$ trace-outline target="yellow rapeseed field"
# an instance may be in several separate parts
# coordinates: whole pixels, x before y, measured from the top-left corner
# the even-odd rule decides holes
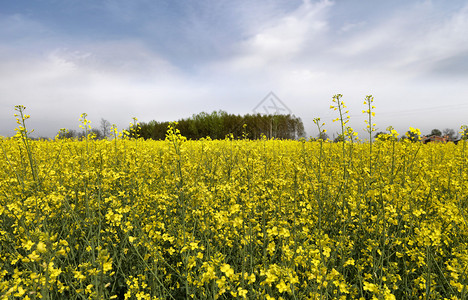
[[[14,138],[1,138],[0,175],[0,299],[325,299],[466,299],[468,295],[468,171],[465,141],[455,144],[426,144],[395,141],[396,132],[392,128],[386,137],[373,143],[305,141],[231,139],[187,141],[174,127],[170,127],[165,141],[119,138],[112,140],[94,140],[90,135],[81,141],[65,139],[34,141],[29,139],[25,121],[28,117],[20,108],[18,132]],[[89,128],[89,122],[82,116],[83,128]]]

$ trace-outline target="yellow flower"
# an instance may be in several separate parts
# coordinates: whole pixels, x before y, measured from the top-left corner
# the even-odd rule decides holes
[[[263,281],[267,284],[271,285],[271,283],[274,283],[278,278],[271,270],[267,270],[265,273],[266,277],[267,278]]]
[[[25,291],[22,286],[19,286],[17,289],[17,293],[14,294],[15,297],[20,297],[24,295]]]
[[[343,266],[354,265],[355,261],[353,258],[351,258],[347,260]]]
[[[74,278],[80,280],[82,280],[86,278],[80,271],[73,271],[74,275]]]
[[[290,292],[290,287],[283,281],[285,280],[281,280],[276,286],[280,293],[286,292]]]
[[[223,273],[225,273],[228,278],[232,277],[232,276],[234,273],[234,271],[229,264],[223,264],[220,269]]]
[[[36,248],[38,252],[39,251],[41,253],[45,253],[47,250],[47,248],[45,244],[41,241],[37,244]]]
[[[219,289],[224,289],[224,288],[226,285],[226,277],[224,276],[223,275],[220,279],[216,280],[216,283]]]
[[[204,263],[205,269],[206,269],[205,273],[203,273],[202,277],[202,281],[208,281],[216,278],[215,272],[215,268],[213,266],[209,265],[206,264],[208,263]]]
[[[191,242],[190,245],[190,249],[193,250],[197,249],[198,247],[198,242]]]
[[[29,251],[34,244],[35,243],[29,240],[27,242],[23,244],[23,247],[27,250]]]
[[[378,293],[378,288],[375,284],[371,283],[365,281],[364,284],[364,285],[363,289],[370,292],[374,293]]]
[[[255,274],[252,273],[248,278],[250,284],[254,283],[256,281],[256,277]]]
[[[104,263],[103,266],[103,271],[106,272],[111,271],[112,269],[112,261],[108,261]]]
[[[245,299],[247,295],[248,291],[249,290],[244,289],[243,290],[240,286],[237,291],[238,291],[238,295],[243,298]]]
[[[92,292],[92,288],[95,286],[92,284],[88,284],[90,285],[87,285],[85,292],[88,294],[90,294]]]

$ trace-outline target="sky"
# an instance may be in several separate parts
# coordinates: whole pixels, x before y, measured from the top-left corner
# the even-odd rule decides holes
[[[338,124],[331,121],[339,115],[330,108],[333,95],[342,94],[351,118],[350,124],[362,137],[366,137],[363,111],[365,95],[374,95],[376,129],[383,132],[390,124],[403,134],[411,127],[419,128],[424,135],[434,129],[452,128],[458,131],[460,126],[468,123],[468,3],[464,1],[384,1],[366,0],[356,1],[236,0],[202,0],[194,1],[172,0],[41,0],[19,1],[0,0],[0,136],[12,136],[15,132],[14,105],[24,105],[30,117],[27,126],[36,137],[53,137],[61,127],[78,130],[80,113],[86,112],[93,127],[98,128],[102,118],[124,130],[135,116],[140,122],[177,120],[202,112],[223,111],[238,114],[290,112],[303,120],[308,137],[318,135],[312,119],[320,117],[330,137],[339,130]]]

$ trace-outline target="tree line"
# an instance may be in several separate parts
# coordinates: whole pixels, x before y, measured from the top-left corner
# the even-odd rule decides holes
[[[304,126],[301,119],[293,115],[275,115],[253,114],[240,115],[230,114],[224,111],[215,111],[211,113],[202,112],[191,117],[178,120],[175,128],[179,129],[182,135],[189,139],[197,139],[210,137],[212,139],[223,139],[230,134],[234,138],[260,139],[263,135],[268,138],[291,139],[298,139],[305,136]],[[130,137],[140,137],[145,139],[164,140],[169,126],[171,122],[167,121],[163,122],[152,120],[153,121],[139,123],[138,125],[127,129]],[[90,133],[94,135],[96,139],[103,139],[109,137],[110,126],[110,122],[101,118],[100,128],[91,128]],[[74,130],[63,130],[58,133],[59,138],[82,138],[85,133]]]
[[[188,118],[177,120],[177,127],[180,131],[182,135],[189,139],[197,139],[209,137],[212,139],[223,139],[227,136],[232,134],[233,138],[237,138],[260,139],[263,135],[268,138],[291,139],[297,139],[305,136],[304,126],[301,119],[293,115],[275,115],[255,114],[237,115],[228,113],[224,111],[214,111],[210,113],[203,112]],[[145,139],[151,139],[160,140],[165,139],[167,129],[170,122],[159,122],[154,120],[149,122],[139,124],[136,134]]]
[[[197,139],[209,137],[212,139],[223,139],[229,134],[234,138],[260,139],[263,135],[268,138],[291,139],[297,139],[305,137],[304,127],[301,119],[293,115],[276,115],[254,114],[240,115],[230,114],[222,110],[209,113],[204,112],[192,115],[192,117],[178,120],[176,128],[180,130],[181,134],[189,139]],[[160,122],[152,119],[152,121],[140,123],[136,126],[127,129],[130,137],[141,137],[145,139],[164,140],[170,121]],[[96,139],[104,139],[109,137],[111,125],[109,121],[101,119],[99,128],[91,128],[90,133],[94,135]],[[447,136],[447,141],[457,141],[461,138],[457,131],[450,128],[445,128],[444,130],[434,129],[424,136]],[[82,138],[86,133],[74,130],[61,130],[58,134],[60,138]],[[408,131],[399,139],[408,139],[415,142],[420,140],[421,137],[413,132]],[[325,132],[321,132],[317,139],[327,140],[329,137]],[[336,142],[342,141],[342,136],[335,136],[330,140]],[[387,132],[377,132],[374,136],[376,140],[380,134],[384,138]],[[468,129],[464,129],[463,136],[468,136]]]

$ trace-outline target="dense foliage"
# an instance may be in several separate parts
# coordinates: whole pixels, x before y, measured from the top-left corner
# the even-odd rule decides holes
[[[209,114],[205,113],[201,113],[194,115],[190,118],[179,120],[177,126],[183,136],[189,139],[197,139],[209,137],[212,139],[224,139],[227,135],[231,135],[236,138],[241,137],[246,137],[250,139],[259,139],[264,135],[269,138],[292,139],[296,139],[305,136],[304,127],[301,119],[291,115],[270,115],[256,114],[252,115],[248,114],[243,116],[231,114],[222,111],[216,112]],[[145,139],[164,140],[169,122],[151,121],[147,123],[141,123],[137,135]]]

